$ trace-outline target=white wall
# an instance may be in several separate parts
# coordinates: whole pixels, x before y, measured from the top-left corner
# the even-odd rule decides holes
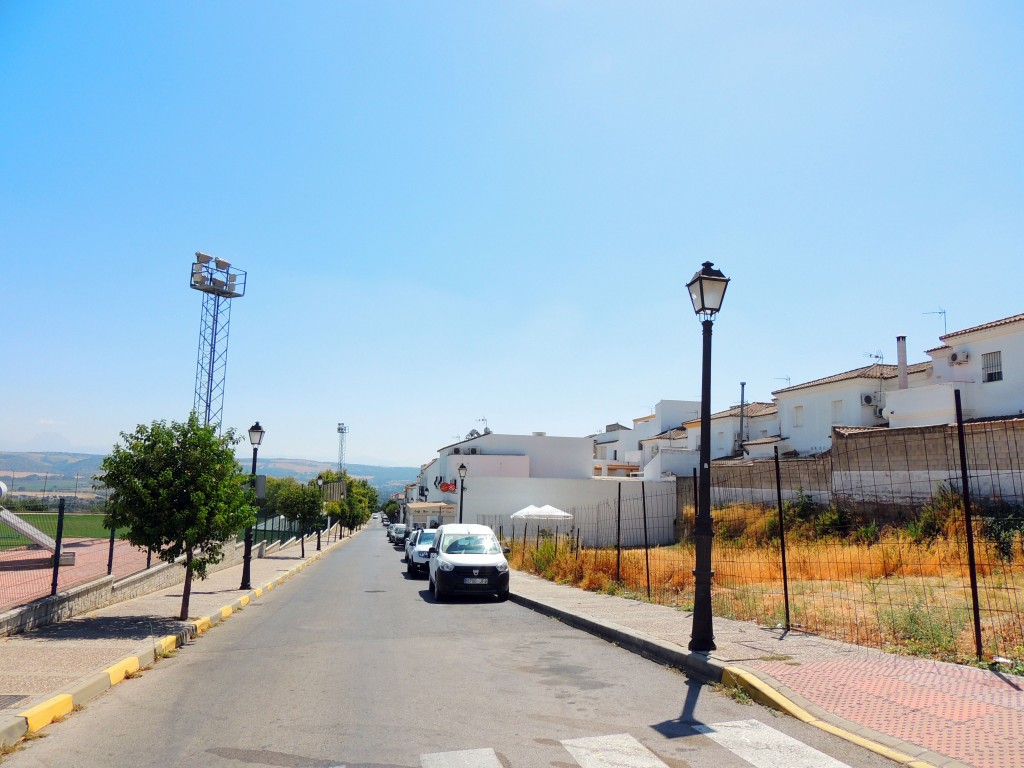
[[[944,383],[886,393],[884,410],[891,428],[955,423],[955,406],[953,390],[958,387],[964,390],[964,384]],[[968,405],[968,399],[962,390],[962,404],[965,409]]]
[[[644,467],[643,474],[644,480],[650,481],[663,479],[667,473],[673,475],[687,477],[692,476],[693,470],[699,468],[699,452],[690,450],[683,447],[662,447]],[[679,444],[684,441],[674,441]]]
[[[879,386],[878,380],[868,379],[850,379],[793,391],[776,393],[781,433],[790,447],[803,455],[823,452],[831,447],[831,433],[833,424],[849,426],[879,426],[884,424],[883,420],[876,417],[873,407],[861,405],[861,395],[866,394],[876,394]],[[793,423],[795,406],[803,406],[803,426],[797,426]],[[841,401],[838,412],[834,415],[834,401]]]
[[[647,498],[648,542],[652,546],[676,543],[673,521],[676,515],[675,479],[642,483],[638,480],[590,478],[586,480],[546,479],[482,478],[472,484],[467,482],[462,522],[480,522],[490,526],[497,532],[500,526],[508,537],[512,530],[511,514],[531,504],[539,507],[548,504],[574,515],[574,524],[581,528],[581,543],[586,546],[610,546],[615,542],[619,484],[622,488],[623,507],[629,510],[627,523],[623,523],[620,532],[623,546],[639,546],[643,544],[643,529],[637,522],[641,488]],[[570,524],[550,522],[543,525],[553,530],[557,524],[564,533]],[[535,532],[536,523],[530,523],[529,532]],[[524,524],[519,522],[516,529],[522,532]]]

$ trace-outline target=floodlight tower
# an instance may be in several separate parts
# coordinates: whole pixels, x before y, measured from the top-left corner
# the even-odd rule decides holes
[[[338,458],[339,474],[344,475],[345,473],[345,452],[346,438],[349,428],[343,423],[338,423],[337,430],[339,437],[339,449]]]
[[[245,295],[246,272],[233,268],[229,262],[197,251],[191,268],[190,287],[204,293],[203,299],[194,402],[194,409],[203,419],[205,424],[220,423],[222,416],[230,319],[230,299]]]

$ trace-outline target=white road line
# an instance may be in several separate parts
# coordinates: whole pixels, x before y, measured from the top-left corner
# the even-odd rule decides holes
[[[504,768],[493,749],[480,749],[428,754],[421,755],[421,768]]]
[[[563,740],[562,744],[582,768],[667,768],[667,766],[634,737],[628,734]]]
[[[707,725],[694,725],[695,729],[757,768],[850,768],[846,765],[811,747],[756,720],[747,720]]]

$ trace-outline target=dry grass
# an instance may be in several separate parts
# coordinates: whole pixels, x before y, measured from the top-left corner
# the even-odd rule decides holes
[[[962,531],[950,523],[939,537],[917,542],[901,530],[887,530],[871,543],[836,537],[786,542],[791,626],[852,643],[941,658],[969,658],[975,656],[969,569]],[[649,570],[651,601],[687,609],[692,607],[694,548],[692,543],[651,549],[648,556],[641,550],[595,549],[573,550],[562,545],[557,553],[550,539],[513,554],[513,565],[553,580],[593,591],[647,596]],[[720,518],[716,516],[716,537],[713,544],[714,581],[713,610],[717,616],[758,622],[768,626],[784,626],[786,617],[780,549],[777,541],[758,542],[750,524],[720,530]],[[984,655],[1024,659],[1024,567],[1000,559],[994,545],[980,537],[975,538]]]

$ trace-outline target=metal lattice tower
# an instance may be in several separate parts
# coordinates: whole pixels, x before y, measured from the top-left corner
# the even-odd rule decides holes
[[[343,423],[338,423],[337,430],[339,437],[339,446],[338,459],[339,473],[344,476],[346,469],[345,451],[346,445],[346,438],[349,428]]]
[[[232,268],[230,262],[197,251],[191,268],[190,287],[203,293],[203,299],[193,408],[206,424],[215,423],[220,424],[222,416],[230,322],[230,299],[245,295],[246,272]]]

